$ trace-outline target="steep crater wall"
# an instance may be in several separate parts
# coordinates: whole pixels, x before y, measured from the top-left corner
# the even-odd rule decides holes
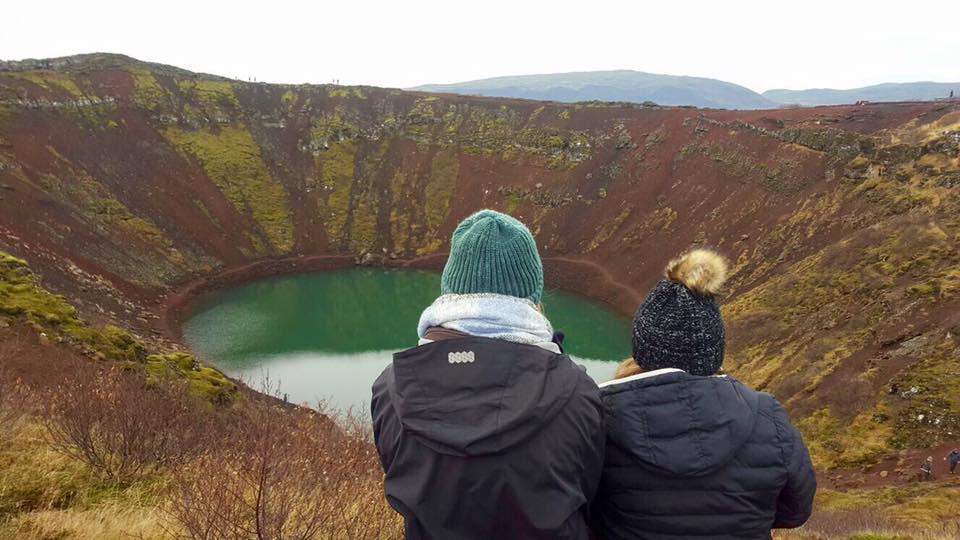
[[[176,330],[160,319],[167,309],[180,314],[192,298],[212,288],[269,275],[355,264],[440,267],[452,229],[466,215],[484,206],[508,212],[527,222],[538,238],[551,284],[588,295],[629,314],[672,256],[692,245],[710,245],[725,252],[735,265],[724,307],[729,329],[728,367],[747,382],[776,393],[802,421],[822,465],[847,465],[873,460],[895,449],[947,440],[960,425],[960,394],[938,383],[948,361],[957,357],[958,213],[960,109],[955,103],[911,103],[744,112],[599,103],[565,104],[405,92],[368,87],[288,86],[245,83],[110,56],[48,65],[6,65],[0,68],[0,248],[27,259],[49,287],[68,296],[90,322],[119,324],[166,347],[176,347]],[[889,392],[891,385],[923,386],[929,398],[903,403]],[[837,434],[845,423],[853,429],[849,439]],[[940,418],[936,425],[915,418]]]

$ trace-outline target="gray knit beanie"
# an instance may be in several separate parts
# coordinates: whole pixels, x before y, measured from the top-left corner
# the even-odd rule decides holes
[[[726,278],[727,264],[724,258],[713,251],[698,249],[685,254],[669,263],[665,271],[666,279],[660,281],[649,294],[635,314],[633,336],[633,356],[638,365],[645,371],[676,367],[693,375],[706,376],[715,374],[722,367],[725,345],[724,326],[715,297]]]

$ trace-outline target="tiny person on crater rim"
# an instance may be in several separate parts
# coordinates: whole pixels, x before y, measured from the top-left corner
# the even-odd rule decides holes
[[[551,325],[539,307],[544,287],[543,268],[532,233],[515,218],[487,209],[466,218],[455,230],[441,281],[441,296],[423,312],[418,326],[419,346],[397,354],[374,384],[371,404],[375,441],[385,473],[386,499],[403,517],[408,539],[589,538],[588,512],[600,478],[604,446],[599,390],[587,373],[560,350]]]

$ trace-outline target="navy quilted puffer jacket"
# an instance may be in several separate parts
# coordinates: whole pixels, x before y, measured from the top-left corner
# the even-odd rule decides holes
[[[607,383],[601,388],[607,434],[606,458],[599,492],[594,504],[595,532],[600,539],[663,539],[698,538],[721,539],[770,539],[772,529],[799,527],[809,518],[817,483],[806,447],[781,405],[769,394],[757,392],[730,377],[699,377],[677,370],[660,370]]]

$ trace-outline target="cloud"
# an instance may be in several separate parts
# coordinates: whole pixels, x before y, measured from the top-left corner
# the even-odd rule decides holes
[[[960,79],[956,58],[960,57],[960,42],[949,32],[934,30],[935,21],[960,20],[960,2],[916,0],[907,5],[897,2],[843,2],[815,0],[804,2],[741,1],[737,2],[562,2],[489,0],[483,3],[427,0],[355,2],[285,2],[264,7],[262,3],[170,0],[162,3],[94,0],[83,3],[41,0],[4,6],[4,31],[0,37],[0,55],[4,58],[46,57],[98,51],[113,52],[237,78],[290,83],[339,81],[393,87],[474,79],[500,75],[605,69],[625,69],[720,78],[761,91],[769,88],[848,87],[887,81]]]

